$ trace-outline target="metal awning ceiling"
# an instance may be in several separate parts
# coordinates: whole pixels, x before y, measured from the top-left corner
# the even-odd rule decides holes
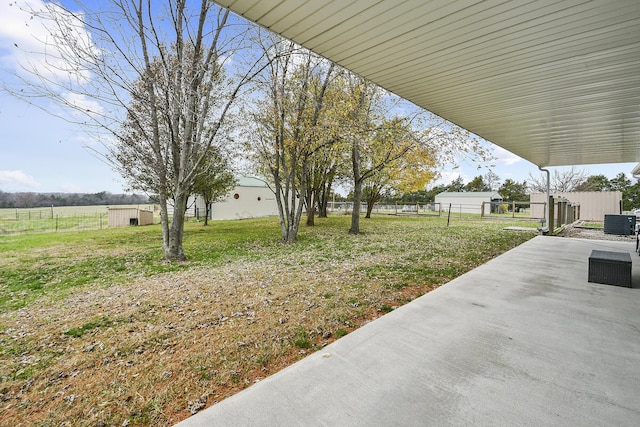
[[[320,54],[407,99],[540,166],[573,165],[640,161],[640,0],[553,0],[515,1],[495,0],[477,1],[431,0],[215,0],[219,4]]]

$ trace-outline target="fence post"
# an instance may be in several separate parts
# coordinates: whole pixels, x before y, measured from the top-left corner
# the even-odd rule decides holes
[[[563,225],[564,221],[564,203],[562,199],[559,199],[557,203],[558,208],[557,217],[557,227],[559,227]]]
[[[548,223],[549,227],[549,233],[553,233],[553,230],[555,226],[554,219],[555,209],[554,200],[553,196],[549,196],[549,201],[548,199],[549,207],[549,218],[547,218]]]
[[[451,213],[451,209],[452,205],[453,204],[449,203],[448,215],[447,220],[447,227],[449,227]]]
[[[515,210],[516,206],[515,205],[515,201],[512,201],[512,218],[515,218]]]
[[[55,220],[56,218],[56,226],[55,230],[57,233],[58,229],[58,225],[59,215],[56,215]]]
[[[485,203],[487,202],[483,201],[481,205],[481,218],[484,218],[485,214]]]

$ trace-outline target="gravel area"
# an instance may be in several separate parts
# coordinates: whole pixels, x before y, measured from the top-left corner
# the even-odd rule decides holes
[[[605,234],[603,228],[596,228],[577,225],[578,226],[572,226],[566,227],[561,233],[557,234],[562,237],[566,237],[599,240],[621,241],[636,242],[636,235],[619,235]]]

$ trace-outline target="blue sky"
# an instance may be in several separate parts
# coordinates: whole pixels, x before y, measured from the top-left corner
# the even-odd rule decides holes
[[[114,193],[124,192],[124,181],[99,157],[88,148],[99,149],[100,145],[91,139],[81,126],[64,121],[0,90],[0,190],[8,192],[30,191],[41,192],[90,192],[108,191]],[[6,1],[0,3],[0,81],[10,86],[14,81],[12,74],[18,69],[16,65],[25,60],[24,52],[38,48],[36,39],[42,32],[37,23],[20,14],[18,10]],[[540,173],[536,166],[498,147],[493,146],[496,160],[490,163],[496,165],[491,169],[503,180],[508,178],[518,181],[526,180],[530,173],[538,177]],[[447,183],[461,175],[466,183],[478,175],[486,174],[489,166],[461,161],[457,168],[447,167],[442,170],[439,182]],[[622,172],[628,175],[636,163],[578,166],[589,174],[603,174],[610,178]],[[42,0],[28,0],[29,3],[37,4]],[[14,48],[17,43],[23,50]]]

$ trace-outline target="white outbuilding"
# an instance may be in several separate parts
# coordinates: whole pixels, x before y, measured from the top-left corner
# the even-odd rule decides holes
[[[212,204],[210,211],[209,219],[215,220],[242,219],[270,216],[277,216],[278,212],[276,200],[274,194],[264,181],[253,177],[240,177],[236,186],[229,192],[224,200]],[[204,201],[199,195],[190,197],[188,204],[188,216],[204,217],[206,211]]]
[[[154,220],[154,212],[150,209],[141,209],[137,207],[121,207],[117,206],[108,208],[108,225],[110,228],[153,224]]]
[[[493,206],[503,201],[502,196],[497,192],[492,191],[488,192],[442,192],[435,196],[435,203],[440,205],[440,211],[449,211],[450,208],[452,212],[480,214],[484,211],[482,211],[483,204],[493,202]],[[489,209],[488,207],[484,209]]]

